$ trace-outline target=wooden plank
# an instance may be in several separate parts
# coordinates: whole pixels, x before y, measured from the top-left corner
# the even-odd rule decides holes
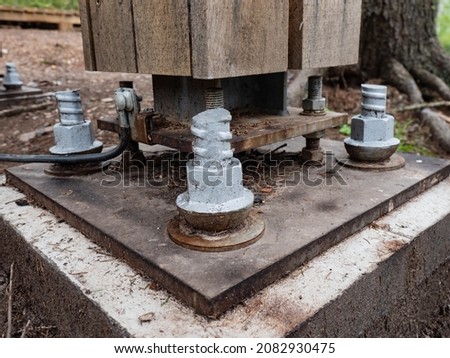
[[[168,0],[160,1],[134,0],[133,2],[136,44],[138,69],[140,73],[148,73],[160,75],[183,76],[191,76],[191,70],[189,28],[189,12],[187,0]]]
[[[79,0],[79,6],[81,27],[85,68],[86,70],[91,71],[96,71],[95,50],[94,46],[93,39],[91,20],[89,2],[89,0]]]
[[[289,36],[289,68],[296,69],[316,68],[349,65],[357,63],[359,55],[359,41],[361,21],[362,0],[329,0],[325,1],[309,0],[290,0]]]
[[[56,24],[79,25],[80,23],[80,19],[77,12],[73,11],[53,10],[48,9],[26,8],[22,8],[6,6],[0,6],[0,21],[25,22],[48,23]]]
[[[287,65],[289,0],[247,0],[243,1],[227,0],[190,0],[191,10],[190,16],[192,51],[192,74],[194,78],[207,79],[230,77],[286,71]]]
[[[123,72],[133,73],[137,72],[135,42],[134,34],[133,13],[132,0],[111,1],[99,0],[88,0],[91,18],[91,28],[93,43],[95,50],[96,70],[100,71]]]

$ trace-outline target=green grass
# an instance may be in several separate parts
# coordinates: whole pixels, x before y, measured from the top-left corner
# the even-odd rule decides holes
[[[339,133],[346,136],[350,136],[351,134],[351,126],[348,124],[343,124],[339,129]]]
[[[78,0],[2,0],[2,5],[25,7],[50,8],[68,10],[78,10]]]
[[[430,150],[422,146],[414,141],[414,138],[410,139],[408,135],[408,130],[413,120],[407,120],[402,122],[398,121],[395,122],[395,137],[400,139],[400,144],[398,148],[398,151],[406,153],[410,153],[419,154],[425,156],[435,156],[435,154]],[[339,130],[340,134],[347,136],[351,136],[351,126],[347,124],[343,124]]]
[[[450,53],[450,0],[439,0],[439,10],[437,19],[436,24],[437,22],[437,31],[438,37],[443,47],[446,51]]]
[[[412,119],[400,122],[398,121],[395,122],[395,137],[400,139],[400,144],[398,148],[398,151],[406,153],[410,153],[419,154],[423,156],[435,156],[435,154],[430,150],[420,145],[414,141],[414,138],[410,139],[408,135],[408,129],[412,123]]]

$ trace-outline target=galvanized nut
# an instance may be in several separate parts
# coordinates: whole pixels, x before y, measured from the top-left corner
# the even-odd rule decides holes
[[[325,98],[315,99],[311,99],[307,98],[303,100],[302,108],[306,111],[321,112],[325,110]]]
[[[382,86],[369,84],[363,84],[361,87],[362,95],[361,114],[353,117],[351,125],[351,137],[344,140],[345,147],[352,160],[358,161],[381,162],[388,159],[394,153],[400,142],[399,140],[394,137],[394,118],[390,115],[386,114],[386,98],[387,90],[386,86]]]
[[[325,98],[322,97],[322,76],[310,76],[308,79],[308,96],[303,100],[302,105],[304,111],[307,112],[320,113],[324,112],[325,108]]]

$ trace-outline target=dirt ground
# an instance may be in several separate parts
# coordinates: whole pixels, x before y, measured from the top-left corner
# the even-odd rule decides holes
[[[84,67],[81,36],[80,32],[58,32],[58,31],[10,28],[0,28],[0,43],[2,54],[0,58],[0,73],[4,73],[4,67],[7,62],[15,63],[25,85],[39,88],[46,92],[73,89],[80,90],[86,117],[94,121],[101,118],[110,118],[115,116],[113,94],[120,81],[133,80],[138,93],[144,97],[143,107],[152,107],[152,84],[150,75],[86,72]],[[59,120],[55,101],[51,100],[47,109],[10,116],[0,116],[0,153],[46,153],[54,143],[52,128]],[[334,111],[347,112],[351,115],[358,113],[360,106],[360,91],[358,87],[346,87],[341,81],[332,79],[325,85],[324,94],[328,101],[328,107]],[[425,148],[433,155],[450,158],[450,156],[434,144],[426,128],[422,128],[415,118],[413,113],[405,113],[396,117],[397,121],[409,123],[405,136],[419,146]],[[21,302],[19,291],[14,305],[16,336],[20,336],[21,330],[29,318],[32,322],[28,335],[38,337],[55,336],[55,327],[47,326],[45,322],[36,317],[27,317],[26,302]],[[5,335],[2,330],[5,320],[4,297],[2,297],[8,280],[5,273],[0,272],[0,336]],[[408,103],[407,98],[393,88],[389,88],[389,110]],[[117,143],[117,135],[97,130],[96,137],[107,145]],[[327,136],[337,139],[344,138],[337,130],[329,130]],[[0,163],[0,175],[6,168],[17,164],[11,163]],[[430,332],[424,332],[424,337]]]
[[[0,29],[0,36],[3,49],[3,55],[0,59],[0,73],[4,73],[4,67],[7,62],[15,63],[24,85],[42,89],[44,93],[71,89],[79,89],[82,100],[86,118],[93,120],[94,124],[97,119],[114,117],[115,113],[113,98],[114,90],[119,87],[119,81],[129,80],[133,81],[138,92],[144,97],[143,107],[152,107],[152,92],[151,75],[88,72],[84,70],[82,43],[80,32],[63,32],[44,30]],[[54,99],[48,109],[31,112],[26,112],[12,116],[0,116],[0,151],[4,153],[46,153],[54,143],[52,131],[52,126],[58,122],[58,113]],[[97,138],[107,145],[115,142],[117,136],[107,132],[97,131]],[[7,167],[15,164],[0,163],[0,173]]]

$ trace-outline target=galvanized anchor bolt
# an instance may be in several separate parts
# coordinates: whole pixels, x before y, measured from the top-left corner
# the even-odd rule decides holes
[[[103,143],[95,139],[91,121],[86,121],[84,117],[80,95],[78,90],[73,91],[64,91],[55,93],[59,112],[60,122],[55,125],[54,129],[54,133],[56,145],[50,148],[50,153],[59,155],[76,154],[100,152],[102,149]]]
[[[362,96],[361,109],[361,116],[364,117],[382,118],[386,116],[387,86],[372,85],[368,84],[363,84],[361,87]]]
[[[11,63],[7,63],[6,66],[6,71],[5,76],[3,82],[3,86],[8,90],[16,89],[20,89],[21,88],[23,83],[20,79],[19,73],[17,71],[15,64]]]
[[[391,155],[395,152],[400,142],[397,138],[394,138],[394,117],[390,115],[386,114],[386,109],[387,87],[378,85],[366,84],[361,85],[362,95],[361,114],[352,118],[351,127],[351,137],[344,140],[345,147],[351,159],[357,161],[380,162],[389,159]]]
[[[193,142],[194,159],[187,163],[188,190],[177,198],[176,203],[182,217],[195,229],[211,232],[218,232],[237,227],[244,222],[249,214],[254,198],[253,193],[242,185],[242,167],[240,161],[233,157],[230,141],[232,137],[230,130],[231,114],[223,108],[218,108],[205,111],[195,116],[192,121],[191,130],[195,138]]]
[[[204,93],[206,109],[224,108],[224,94],[220,80],[214,80],[211,86],[206,89]]]
[[[80,96],[78,90],[71,91],[57,92],[55,94],[59,113],[60,124],[66,126],[77,125],[85,123],[84,115]]]
[[[322,76],[309,76],[308,79],[308,96],[304,99],[302,104],[303,110],[305,114],[323,114],[325,110],[325,99],[322,95]]]
[[[320,138],[312,138],[306,137],[306,148],[310,150],[318,150],[320,147]]]

